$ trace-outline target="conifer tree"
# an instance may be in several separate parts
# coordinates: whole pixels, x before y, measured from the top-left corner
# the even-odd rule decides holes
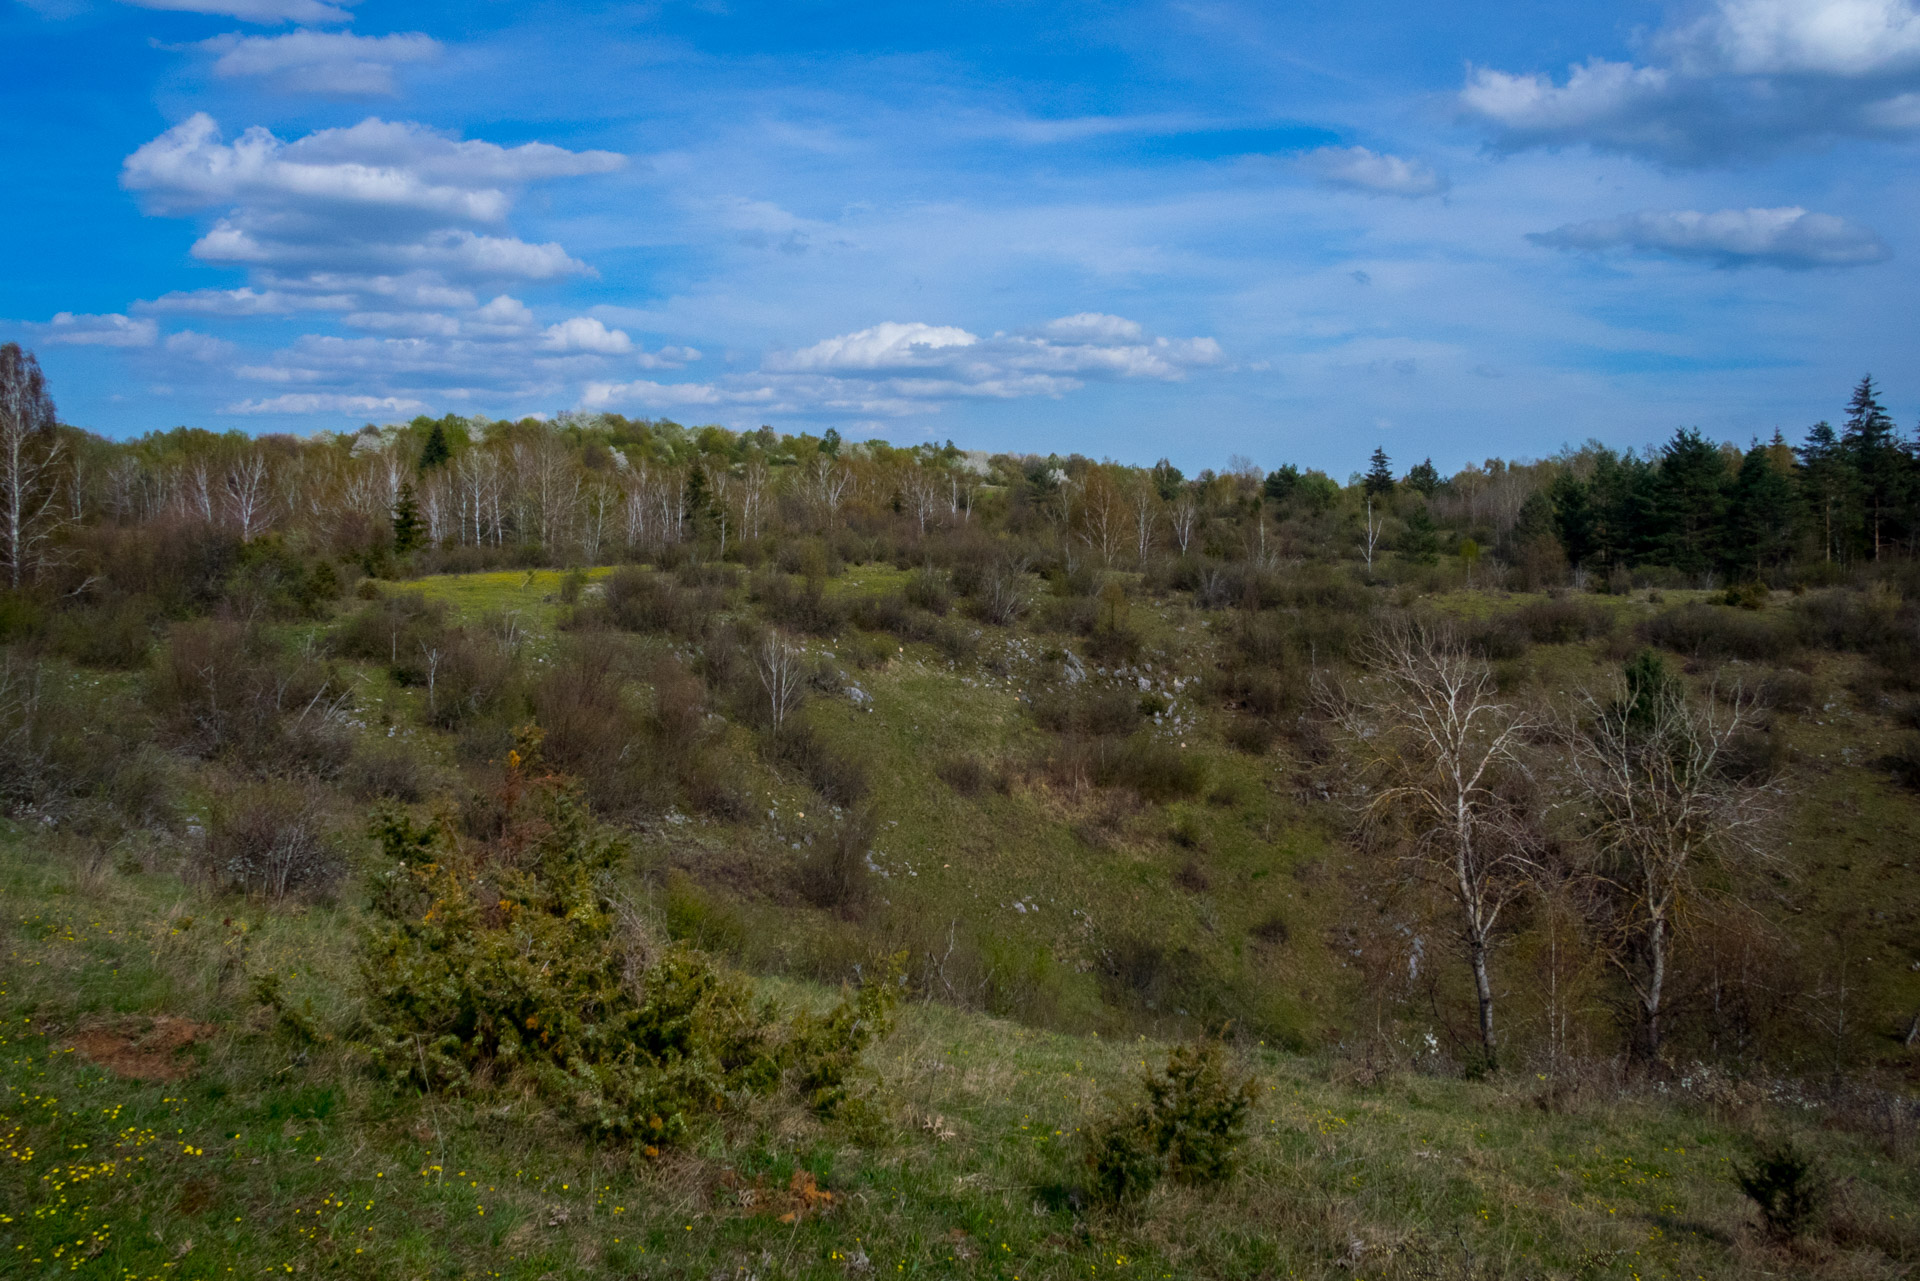
[[[1371,457],[1369,470],[1365,475],[1363,483],[1366,493],[1371,496],[1382,496],[1391,494],[1395,486],[1389,458],[1382,447],[1377,446]]]
[[[1781,469],[1771,448],[1756,444],[1745,456],[1730,492],[1726,528],[1722,545],[1723,567],[1729,578],[1753,578],[1785,561],[1794,544],[1797,497],[1791,477]]]
[[[418,471],[423,474],[446,463],[451,459],[452,453],[443,421],[435,420],[432,425],[422,448],[418,463]]]
[[[1431,459],[1427,458],[1409,470],[1404,482],[1409,488],[1425,497],[1430,497],[1441,485],[1441,479]]]
[[[1852,475],[1863,513],[1865,542],[1871,558],[1879,559],[1905,489],[1908,458],[1897,439],[1894,421],[1879,402],[1870,374],[1858,383],[1848,405],[1848,417],[1840,439],[1841,454]]]
[[[1289,463],[1267,474],[1263,483],[1263,493],[1265,498],[1276,503],[1284,502],[1293,495],[1299,486],[1302,474],[1297,466]]]
[[[1836,433],[1828,422],[1822,420],[1809,429],[1805,444],[1795,450],[1802,470],[1800,492],[1821,538],[1823,561],[1830,563],[1841,545],[1841,527],[1851,488],[1851,479]]]
[[[395,554],[404,555],[418,547],[424,540],[424,531],[419,515],[417,500],[411,482],[404,482],[401,487],[393,512],[392,525]]]
[[[1595,516],[1589,486],[1571,471],[1563,471],[1554,479],[1547,492],[1552,512],[1554,531],[1562,545],[1571,564],[1578,566],[1586,565],[1595,552],[1594,533]]]
[[[1680,429],[1663,449],[1655,495],[1657,524],[1654,542],[1661,560],[1690,575],[1700,575],[1717,564],[1725,506],[1726,462],[1718,447],[1705,439],[1697,429]]]

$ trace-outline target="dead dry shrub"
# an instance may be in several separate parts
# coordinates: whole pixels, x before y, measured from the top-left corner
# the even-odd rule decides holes
[[[872,878],[869,855],[876,825],[871,811],[860,809],[844,813],[817,839],[803,849],[794,871],[795,883],[803,898],[813,906],[849,917],[857,917],[870,898]]]
[[[995,783],[993,772],[975,755],[963,753],[944,758],[936,767],[936,774],[958,794],[968,797],[977,797]]]
[[[331,778],[338,773],[350,754],[350,685],[308,648],[290,647],[237,620],[215,618],[177,625],[151,673],[149,700],[178,745],[195,756],[227,758],[255,773],[291,777]]]
[[[829,802],[842,807],[852,807],[863,801],[871,790],[870,777],[864,761],[828,743],[818,731],[803,721],[791,720],[766,736],[766,752],[773,761],[795,771]]]
[[[385,799],[411,804],[424,800],[432,787],[432,774],[420,750],[411,741],[395,737],[364,740],[358,744],[342,773],[341,782],[356,800],[367,802]]]
[[[285,783],[262,783],[240,787],[216,803],[195,861],[200,871],[218,888],[277,901],[291,896],[321,899],[331,894],[346,866],[328,833],[319,799],[304,787]]]

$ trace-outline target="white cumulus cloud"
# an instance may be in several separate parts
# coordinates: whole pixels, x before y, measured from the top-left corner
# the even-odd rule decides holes
[[[449,216],[464,221],[499,221],[512,203],[504,186],[542,178],[605,172],[621,164],[621,157],[605,152],[577,153],[537,142],[507,149],[491,143],[455,140],[418,125],[370,119],[347,129],[324,130],[287,144],[261,126],[250,128],[231,144],[223,142],[219,125],[205,112],[198,112],[133,152],[123,164],[122,185],[146,193],[157,208],[168,210],[253,202],[302,205],[320,202]]]
[[[1621,217],[1577,223],[1528,237],[1542,246],[1574,251],[1599,251],[1618,249],[1711,261],[1721,265],[1764,264],[1793,268],[1860,266],[1890,258],[1892,252],[1872,230],[1833,215],[1814,213],[1798,206],[1714,211],[1643,211]]]
[[[351,313],[342,318],[341,323],[352,328],[375,332],[423,336],[454,337],[460,332],[461,324],[456,318],[435,312],[398,312],[377,311]]]
[[[158,338],[158,324],[150,319],[133,319],[121,314],[104,314],[94,315],[60,312],[46,325],[39,327],[45,341],[56,344],[115,347],[152,347]]]
[[[218,55],[212,69],[221,78],[257,78],[280,90],[343,96],[392,96],[396,91],[394,71],[398,65],[431,61],[443,52],[439,42],[422,33],[403,33],[369,38],[345,33],[298,30],[281,36],[220,36],[202,43],[199,48]]]
[[[260,25],[275,25],[286,23],[321,25],[350,22],[352,15],[344,8],[358,0],[121,0],[121,2],[146,9],[183,12],[230,17]]]
[[[163,346],[169,353],[204,362],[210,362],[227,358],[235,349],[232,343],[210,335],[191,330],[181,330],[168,336]]]
[[[546,328],[541,344],[543,350],[559,352],[574,352],[607,355],[627,353],[632,350],[633,345],[627,333],[618,329],[608,329],[599,319],[588,317],[573,317]]]
[[[824,340],[798,351],[776,355],[768,361],[770,368],[797,372],[896,369],[941,362],[953,349],[970,347],[980,341],[977,336],[959,327],[885,321],[875,326]]]
[[[1842,136],[1909,135],[1920,130],[1920,113],[1902,107],[1920,87],[1920,11],[1913,0],[1717,0],[1702,15],[1656,32],[1644,42],[1651,57],[1645,65],[1594,58],[1570,67],[1563,82],[1544,74],[1473,67],[1458,98],[1463,114],[1486,125],[1497,144],[1508,149],[1584,144],[1682,165],[1721,163]]]
[[[510,146],[460,138],[414,123],[368,118],[351,127],[321,130],[286,141],[257,126],[228,142],[213,117],[197,112],[131,153],[122,164],[121,183],[142,195],[151,211],[206,219],[191,251],[200,261],[250,269],[253,279],[244,289],[194,291],[156,300],[142,308],[244,316],[342,310],[369,317],[383,313],[461,310],[476,306],[472,286],[595,274],[558,243],[525,241],[502,227],[520,190],[533,182],[610,172],[626,161],[605,151],[575,151],[539,142]],[[275,40],[241,40],[229,46],[229,56],[251,59],[253,69],[298,65],[313,50],[362,50],[355,37],[301,33]],[[365,324],[446,333],[442,322],[367,320]]]
[[[1407,197],[1419,197],[1445,193],[1450,185],[1446,177],[1426,163],[1372,150],[1362,146],[1340,147],[1329,146],[1306,152],[1300,160],[1304,167],[1328,184],[1366,192]]]
[[[240,415],[283,414],[349,414],[359,416],[408,416],[426,410],[426,402],[411,397],[358,395],[323,393],[289,393],[277,397],[245,400],[228,405],[222,412]]]
[[[346,294],[300,294],[272,289],[261,291],[248,286],[230,290],[210,289],[171,292],[153,300],[136,302],[133,309],[144,312],[181,313],[237,317],[288,314],[303,311],[343,311],[351,309],[354,300]]]
[[[1144,332],[1138,323],[1119,316],[1103,313],[1083,312],[1049,321],[1042,329],[1049,338],[1073,342],[1103,341],[1108,342],[1137,340]]]
[[[1909,0],[1719,0],[1708,13],[1664,35],[1658,43],[1684,67],[1705,71],[1724,70],[1743,75],[1821,75],[1853,77],[1904,71],[1920,67],[1920,15]]]
[[[1154,338],[1136,321],[1107,313],[1083,312],[1052,320],[1029,332],[981,336],[963,328],[919,322],[885,322],[765,358],[761,371],[701,382],[595,380],[587,384],[581,407],[600,410],[625,405],[662,409],[694,405],[751,406],[769,413],[854,413],[884,418],[934,413],[950,402],[1063,396],[1081,389],[1089,379],[1178,381],[1192,370],[1219,364],[1225,356],[1215,338]],[[654,357],[642,352],[639,362],[650,367],[699,358],[697,350],[664,348]]]

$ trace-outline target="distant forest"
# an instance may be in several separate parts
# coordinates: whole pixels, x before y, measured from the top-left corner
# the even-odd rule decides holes
[[[1489,460],[1444,476],[1429,459],[1398,472],[1383,449],[1348,483],[1284,462],[1268,472],[1245,458],[1189,478],[1164,460],[1145,468],[1074,456],[965,453],[953,446],[846,442],[836,433],[788,435],[597,414],[511,421],[451,416],[302,438],[178,428],[116,442],[61,424],[35,358],[12,345],[0,350],[0,567],[9,586],[114,611],[120,636],[180,609],[185,561],[233,558],[264,564],[293,551],[328,563],[299,591],[337,590],[347,575],[599,564],[654,557],[673,546],[752,566],[772,556],[781,534],[825,533],[846,560],[978,557],[984,535],[1035,571],[1092,561],[1103,569],[1356,560],[1375,581],[1448,580],[1519,589],[1822,584],[1920,548],[1920,441],[1902,435],[1868,376],[1855,387],[1839,426],[1816,422],[1797,445],[1778,435],[1743,449],[1682,428],[1656,450],[1619,452],[1593,441],[1537,462]]]

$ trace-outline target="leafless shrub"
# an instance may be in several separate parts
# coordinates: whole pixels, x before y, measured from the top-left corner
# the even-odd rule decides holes
[[[328,777],[337,773],[351,751],[347,723],[351,688],[309,650],[283,648],[257,630],[230,619],[208,619],[176,626],[150,681],[150,697],[180,742],[190,752],[207,757],[227,756],[260,773]]]
[[[814,906],[850,916],[857,914],[869,897],[872,874],[867,861],[876,826],[871,811],[856,809],[843,814],[822,837],[806,848],[795,870],[796,883],[803,897]]]
[[[984,621],[1000,626],[1010,626],[1026,611],[1027,603],[1024,579],[1029,567],[1023,559],[1000,564],[988,575],[982,588],[980,600],[980,614]]]
[[[397,738],[380,738],[359,743],[342,773],[342,781],[350,794],[364,802],[388,799],[410,804],[424,800],[431,787],[431,774],[419,750],[408,740]]]
[[[198,859],[201,870],[220,888],[279,900],[291,895],[322,897],[331,891],[343,870],[343,862],[327,835],[317,799],[301,787],[270,783],[242,787],[215,806]]]

